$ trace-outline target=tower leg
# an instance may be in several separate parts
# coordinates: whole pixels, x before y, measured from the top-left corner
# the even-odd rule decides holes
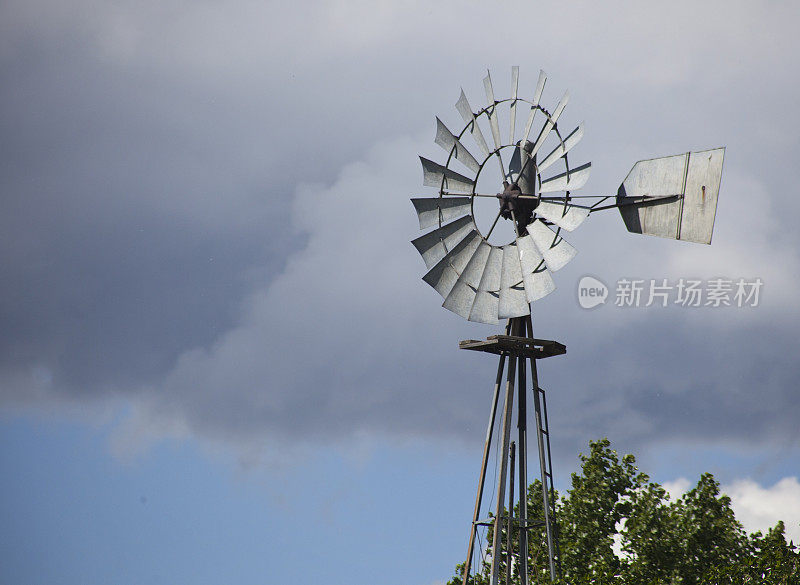
[[[516,355],[510,355],[506,386],[506,392],[502,423],[502,448],[500,458],[500,467],[498,477],[496,507],[494,521],[494,530],[492,546],[491,578],[490,585],[497,585],[499,578],[499,554],[502,544],[502,516],[505,502],[506,480],[508,470],[509,448],[513,411],[514,391],[516,368]],[[522,331],[522,319],[516,318],[510,320],[511,328],[511,334],[518,336]]]
[[[527,416],[526,403],[527,391],[525,359],[520,357],[518,376],[518,441],[519,491],[519,514],[518,518],[519,532],[519,547],[518,552],[520,563],[520,585],[528,585],[528,568],[527,564],[528,550],[527,525],[528,517],[527,508]]]
[[[482,462],[474,511],[469,540],[467,558],[464,567],[462,580],[462,584],[467,585],[472,562],[474,543],[477,530],[484,486],[489,455],[490,453],[493,430],[495,423],[497,409],[506,356],[502,355],[500,357],[489,420],[485,441]]]
[[[506,584],[510,585],[511,581],[513,564],[513,535],[514,517],[513,513],[514,505],[514,483],[515,461],[515,443],[511,440],[510,448],[509,499],[508,513],[506,533]]]
[[[509,449],[514,390],[516,358],[513,354],[510,358],[507,376],[506,391],[502,423],[502,446],[497,488],[496,507],[494,521],[494,530],[492,546],[491,578],[490,585],[497,585],[499,576],[499,554],[502,544],[502,517],[505,501],[506,482],[509,453]]]

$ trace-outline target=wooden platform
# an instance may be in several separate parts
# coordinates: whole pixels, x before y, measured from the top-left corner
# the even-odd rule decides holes
[[[540,359],[566,353],[566,346],[556,341],[504,335],[495,335],[488,337],[485,341],[475,340],[464,340],[459,342],[459,348],[490,353],[498,355],[504,355]]]

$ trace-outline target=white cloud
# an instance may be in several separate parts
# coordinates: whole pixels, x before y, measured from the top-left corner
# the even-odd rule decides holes
[[[800,543],[800,484],[797,477],[791,476],[780,480],[770,487],[764,487],[750,479],[740,479],[721,486],[720,492],[731,497],[731,504],[736,517],[748,533],[759,531],[765,533],[781,520],[785,523],[787,541],[792,540],[796,543]],[[687,478],[682,477],[662,484],[669,494],[671,502],[677,500],[693,486]]]
[[[737,480],[727,485],[722,486],[722,491],[730,496],[736,516],[748,532],[759,530],[764,533],[780,520],[784,521],[786,528],[786,539],[800,545],[800,484],[797,477],[792,476],[783,478],[770,487],[764,487],[750,479]]]
[[[688,491],[691,486],[689,480],[686,478],[682,477],[672,481],[664,482],[661,486],[668,492],[670,501],[674,502],[679,499],[682,495]]]

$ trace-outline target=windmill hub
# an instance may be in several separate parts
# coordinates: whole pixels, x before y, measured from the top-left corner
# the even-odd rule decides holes
[[[503,192],[497,194],[500,204],[500,213],[503,218],[508,220],[512,219],[516,219],[518,223],[523,226],[529,224],[532,217],[533,212],[538,205],[538,199],[535,195],[524,193],[518,183],[506,183]]]

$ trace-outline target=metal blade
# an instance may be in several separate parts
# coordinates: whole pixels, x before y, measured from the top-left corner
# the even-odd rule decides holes
[[[535,210],[536,214],[543,217],[558,226],[568,231],[572,231],[580,225],[588,216],[591,210],[583,208],[550,201],[540,201]]]
[[[487,70],[487,75],[483,80],[487,101],[487,112],[489,117],[491,130],[495,147],[495,149],[499,149],[502,144],[499,127],[496,109],[496,102],[494,96],[490,74]]]
[[[498,308],[503,250],[492,245],[468,319],[474,321],[491,324],[498,323]]]
[[[520,262],[527,302],[533,302],[547,295],[555,289],[555,284],[545,264],[543,256],[530,235],[517,238],[517,243],[520,254]]]
[[[479,245],[467,264],[461,275],[446,298],[442,306],[466,319],[469,315],[491,248],[482,238]]]
[[[503,252],[501,276],[501,286],[499,294],[498,315],[499,319],[522,316],[530,313],[530,308],[528,304],[522,278],[519,252],[515,242],[502,247]]]
[[[542,181],[540,189],[540,193],[560,191],[569,191],[576,190],[584,186],[588,180],[591,169],[591,163],[587,163],[569,171],[569,173],[563,173]]]
[[[461,163],[476,174],[480,172],[480,165],[470,152],[462,145],[456,136],[451,133],[441,120],[437,116],[437,130],[435,143],[449,153],[452,152],[454,157]]]
[[[476,293],[468,318],[469,321],[495,325],[498,323],[499,292],[483,291],[478,290]]]
[[[437,291],[443,298],[447,297],[475,251],[482,240],[479,234],[474,230],[455,247],[424,276],[423,280]]]
[[[540,220],[536,220],[527,226],[528,233],[539,250],[541,252],[548,269],[555,271],[563,267],[577,254],[577,250],[562,238],[556,234]]]
[[[529,274],[523,276],[523,283],[527,301],[530,303],[540,299],[554,291],[556,287],[555,283],[549,271],[544,264],[542,267],[533,273]]]
[[[420,253],[428,269],[432,268],[472,231],[474,224],[471,216],[465,216],[442,226],[412,241],[412,243]]]
[[[486,158],[489,156],[490,152],[470,105],[462,88],[460,97],[455,106],[463,118],[465,124],[469,125],[470,131],[476,143]]]
[[[433,197],[431,198],[412,198],[411,200],[418,215],[420,229],[426,229],[441,225],[461,216],[469,214],[471,210],[471,197]]]
[[[540,72],[528,119],[525,127],[522,139],[523,145],[527,139],[528,140],[534,119],[543,91],[547,77],[544,71],[540,69]]]
[[[485,267],[478,286],[478,290],[497,292],[501,289],[501,277],[503,252],[502,248],[497,247],[487,244],[490,248]]]
[[[542,264],[544,260],[543,255],[536,245],[533,239],[530,235],[526,235],[517,238],[516,242],[519,250],[521,272],[523,275],[535,272]]]
[[[566,92],[554,111],[548,118],[539,135],[535,143],[531,152],[531,156],[535,155],[541,147],[551,131],[567,104],[569,99],[569,92]]]
[[[530,307],[527,301],[524,285],[521,283],[509,289],[501,289],[498,304],[498,319],[505,319],[522,316],[530,314]]]
[[[423,182],[424,186],[429,186],[452,192],[463,193],[473,193],[474,181],[456,172],[421,156],[419,157],[423,167]]]
[[[584,134],[584,125],[582,122],[577,128],[564,139],[563,143],[559,144],[549,155],[547,155],[538,166],[540,173],[550,166],[565,154],[568,152],[580,141]]]
[[[510,121],[509,144],[514,144],[515,133],[516,113],[518,90],[519,66],[512,66],[511,100],[510,105]]]

